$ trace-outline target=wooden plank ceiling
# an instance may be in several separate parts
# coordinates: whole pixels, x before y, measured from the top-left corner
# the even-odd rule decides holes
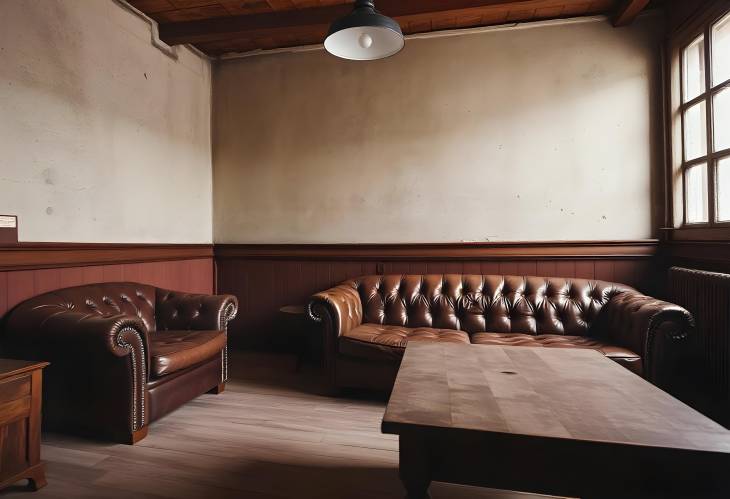
[[[352,11],[353,0],[127,0],[136,8],[159,22],[161,39],[171,45],[190,43],[209,55],[217,56],[227,53],[271,49],[323,43],[330,22]],[[377,10],[398,20],[405,34],[410,34],[452,29],[601,14],[612,15],[616,25],[628,25],[650,0],[376,0]]]

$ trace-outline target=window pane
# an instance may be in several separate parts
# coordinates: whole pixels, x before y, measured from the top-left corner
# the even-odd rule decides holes
[[[712,51],[713,69],[712,74],[713,86],[730,79],[730,13],[713,26],[712,33]]]
[[[701,101],[686,110],[684,116],[684,154],[685,160],[691,160],[706,155],[707,151],[707,134],[706,111],[706,105],[705,101]]]
[[[717,182],[717,221],[730,221],[730,157],[728,157],[718,161],[716,173],[717,177],[716,184]]]
[[[699,95],[705,91],[705,68],[704,45],[704,38],[702,35],[683,50],[683,81],[684,97],[683,102],[686,102]]]
[[[707,180],[707,164],[701,164],[690,167],[685,173],[686,191],[686,201],[687,223],[700,223],[708,221],[708,216],[707,189],[708,185]]]
[[[714,115],[714,136],[715,150],[718,151],[730,148],[730,88],[726,88],[715,95],[713,111]]]

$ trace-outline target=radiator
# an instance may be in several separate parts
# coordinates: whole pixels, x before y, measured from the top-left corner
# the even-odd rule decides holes
[[[711,384],[711,388],[726,397],[730,396],[730,275],[726,274],[675,267],[669,270],[668,287],[671,301],[685,307],[695,318],[696,328],[690,342],[690,347],[697,363],[705,371],[706,381]]]

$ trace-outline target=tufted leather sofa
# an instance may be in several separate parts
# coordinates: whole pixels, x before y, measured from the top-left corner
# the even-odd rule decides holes
[[[388,389],[392,387],[404,350],[409,342],[424,341],[481,345],[509,345],[560,348],[591,348],[660,386],[668,386],[681,358],[681,344],[692,327],[692,316],[681,307],[646,296],[625,285],[593,280],[557,278],[486,275],[387,275],[359,277],[312,296],[309,307],[310,316],[323,324],[326,363],[334,386]]]
[[[44,428],[107,438],[126,443],[134,443],[147,435],[148,425],[193,398],[208,391],[221,392],[227,379],[227,324],[237,313],[236,297],[186,294],[134,283],[102,283],[62,289],[35,297],[17,306],[6,317],[3,341],[4,357],[51,361],[44,374]]]

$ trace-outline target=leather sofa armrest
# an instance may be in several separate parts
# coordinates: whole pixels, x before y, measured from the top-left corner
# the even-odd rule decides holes
[[[642,356],[644,378],[659,386],[666,386],[676,374],[680,363],[688,350],[687,338],[694,328],[694,322],[690,313],[681,306],[667,302],[633,291],[625,291],[614,295],[604,307],[599,317],[599,327],[602,336],[619,346],[631,349]]]
[[[312,320],[322,325],[323,351],[323,360],[325,371],[329,372],[330,381],[333,388],[337,386],[336,379],[336,360],[338,352],[338,338],[362,323],[363,317],[363,309],[359,294],[353,285],[349,283],[344,283],[335,287],[312,296],[307,307],[308,314]]]
[[[158,330],[220,330],[225,331],[229,322],[236,316],[238,309],[238,302],[236,297],[232,295],[218,295],[190,294],[158,289],[156,300],[156,322]]]
[[[347,284],[342,284],[328,290],[316,294],[311,297],[308,307],[308,313],[311,319],[317,322],[324,322],[326,327],[330,329],[329,336],[336,338],[348,332],[362,323],[363,313],[362,305],[359,294],[355,288]]]
[[[97,426],[124,439],[146,425],[146,386],[148,379],[148,348],[146,327],[140,317],[125,315],[104,316],[94,313],[79,312],[59,305],[41,305],[30,308],[22,308],[10,313],[5,326],[4,351],[7,356],[30,360],[43,360],[51,362],[43,381],[49,390],[43,390],[51,418],[64,426],[78,425],[83,420],[87,427]],[[67,401],[77,397],[84,401],[93,401],[86,410],[78,409]],[[116,407],[116,411],[106,408],[96,414],[92,408],[104,406],[104,400],[109,400],[109,407]],[[119,400],[121,405],[113,406]]]
[[[75,355],[97,355],[102,352],[107,352],[119,357],[129,355],[131,346],[138,347],[142,356],[146,356],[147,344],[147,332],[143,322],[140,318],[123,314],[108,316],[78,312],[58,306],[49,305],[19,314],[12,314],[6,326],[6,342],[13,350],[29,346],[35,351],[45,351],[51,358],[71,352]]]

